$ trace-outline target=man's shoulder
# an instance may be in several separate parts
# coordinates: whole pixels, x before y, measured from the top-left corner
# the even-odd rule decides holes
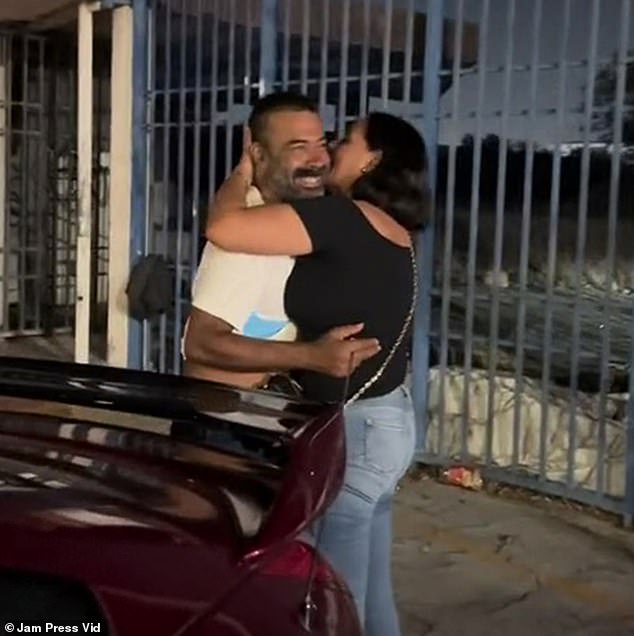
[[[192,292],[195,299],[220,295],[248,294],[277,293],[279,289],[283,289],[294,265],[294,258],[285,256],[262,256],[228,252],[207,242],[195,275]]]
[[[235,273],[236,269],[248,268],[250,269],[255,268],[266,271],[277,268],[282,264],[289,264],[293,262],[292,257],[284,256],[267,256],[230,252],[224,250],[217,246],[208,242],[205,244],[198,268],[199,272],[208,269],[212,269],[215,271],[231,268]]]
[[[261,258],[260,256],[226,251],[219,247],[207,241],[202,252],[201,258],[199,263],[199,267],[208,265],[212,263],[237,262],[258,262]]]

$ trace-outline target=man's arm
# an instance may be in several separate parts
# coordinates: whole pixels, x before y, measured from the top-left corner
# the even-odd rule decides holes
[[[184,355],[188,362],[233,372],[277,372],[299,369],[311,370],[336,377],[346,377],[363,362],[380,351],[379,343],[372,338],[352,339],[354,335],[362,330],[363,324],[336,328],[314,343],[300,342],[280,342],[261,340],[234,334],[231,326],[222,320],[194,307],[190,315],[184,342]]]

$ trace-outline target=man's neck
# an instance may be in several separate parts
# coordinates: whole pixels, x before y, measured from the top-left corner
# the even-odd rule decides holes
[[[269,204],[276,203],[280,201],[279,197],[272,192],[266,187],[255,184],[255,185],[259,190],[265,203]]]

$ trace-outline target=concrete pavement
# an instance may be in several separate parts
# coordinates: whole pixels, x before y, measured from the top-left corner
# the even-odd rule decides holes
[[[515,636],[634,636],[634,533],[611,527],[603,520],[589,518],[582,512],[562,513],[560,506],[548,511],[526,502],[467,491],[430,480],[407,479],[398,494],[395,515],[394,576],[404,636],[468,636],[508,634]]]

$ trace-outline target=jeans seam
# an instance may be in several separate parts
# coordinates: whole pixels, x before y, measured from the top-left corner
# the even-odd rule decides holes
[[[376,505],[377,501],[362,491],[346,483],[345,482],[341,489],[344,490],[351,494],[360,498],[368,503]]]

